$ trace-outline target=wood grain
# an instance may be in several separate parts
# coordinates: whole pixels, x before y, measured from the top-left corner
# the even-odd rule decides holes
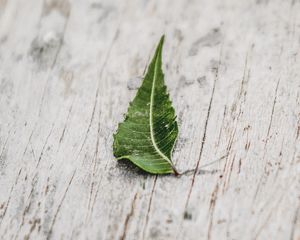
[[[139,1],[103,0],[99,1],[37,0],[0,0],[0,239],[239,239],[300,239],[300,2],[296,0],[287,1],[275,0],[233,0]],[[158,41],[163,32],[167,35],[163,56],[165,78],[178,116],[180,134],[173,157],[176,166],[183,174],[179,177],[149,175],[124,162],[117,163],[112,154],[112,136],[142,80],[143,74]]]

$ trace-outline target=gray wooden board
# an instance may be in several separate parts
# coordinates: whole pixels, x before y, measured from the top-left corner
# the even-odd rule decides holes
[[[300,1],[266,0],[188,0],[184,1],[164,0],[159,1],[85,0],[0,0],[0,239],[192,239],[300,239]],[[112,153],[112,136],[127,110],[128,105],[134,96],[159,39],[164,32],[166,37],[163,59],[166,83],[178,115],[180,134],[172,159],[181,172],[185,172],[181,177],[148,175],[125,163],[116,163]]]

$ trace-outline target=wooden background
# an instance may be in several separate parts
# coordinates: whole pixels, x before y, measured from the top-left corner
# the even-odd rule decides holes
[[[125,239],[129,240],[150,239],[172,240],[225,239],[267,239],[300,240],[300,21],[300,0],[294,0],[132,0],[128,1],[120,0],[0,0],[0,239]],[[125,163],[117,163],[112,154],[112,136],[142,81],[142,75],[163,32],[166,36],[163,58],[166,80],[178,117],[180,133],[173,159],[179,170],[184,173],[181,177],[148,175]]]

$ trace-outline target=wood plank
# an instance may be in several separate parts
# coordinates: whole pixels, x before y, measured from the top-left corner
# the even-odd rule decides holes
[[[300,58],[300,2],[295,0],[231,1],[170,1],[125,1],[117,0],[88,1],[48,0],[42,1],[0,0],[0,216],[0,239],[258,239],[300,239]],[[112,136],[142,80],[145,69],[162,34],[167,35],[163,56],[165,77],[178,117],[180,132],[173,159],[179,170],[184,173],[179,177],[149,175],[124,162],[116,163],[112,153]]]

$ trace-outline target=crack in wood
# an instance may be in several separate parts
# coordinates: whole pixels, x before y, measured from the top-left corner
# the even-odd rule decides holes
[[[72,183],[75,175],[76,174],[76,170],[75,169],[72,175],[64,192],[61,200],[59,203],[59,204],[56,210],[50,226],[46,239],[49,240],[51,237],[53,230],[53,228],[56,222],[57,218],[58,215],[60,211],[67,194]]]
[[[156,185],[158,176],[157,174],[154,179],[153,186],[151,192],[151,194],[149,200],[147,212],[145,222],[145,224],[142,231],[142,239],[145,239],[146,236],[149,218],[149,216],[152,204],[152,200],[153,198]]]
[[[211,93],[209,104],[205,121],[204,128],[203,127],[204,130],[201,143],[200,150],[198,157],[198,158],[195,169],[189,189],[187,197],[185,204],[185,209],[186,211],[189,202],[194,184],[196,176],[199,166],[202,155],[203,149],[205,144],[207,131],[210,114],[212,106],[212,104],[215,92],[216,83],[219,77],[219,75],[218,77],[220,65],[221,65],[222,48],[221,46],[219,60],[218,66],[216,70],[214,81]]]
[[[126,238],[127,233],[130,221],[134,214],[135,207],[137,199],[138,194],[137,192],[134,196],[134,197],[132,201],[131,208],[130,212],[126,215],[125,221],[123,225],[124,225],[124,229],[122,234],[120,238],[120,240],[125,240]]]

